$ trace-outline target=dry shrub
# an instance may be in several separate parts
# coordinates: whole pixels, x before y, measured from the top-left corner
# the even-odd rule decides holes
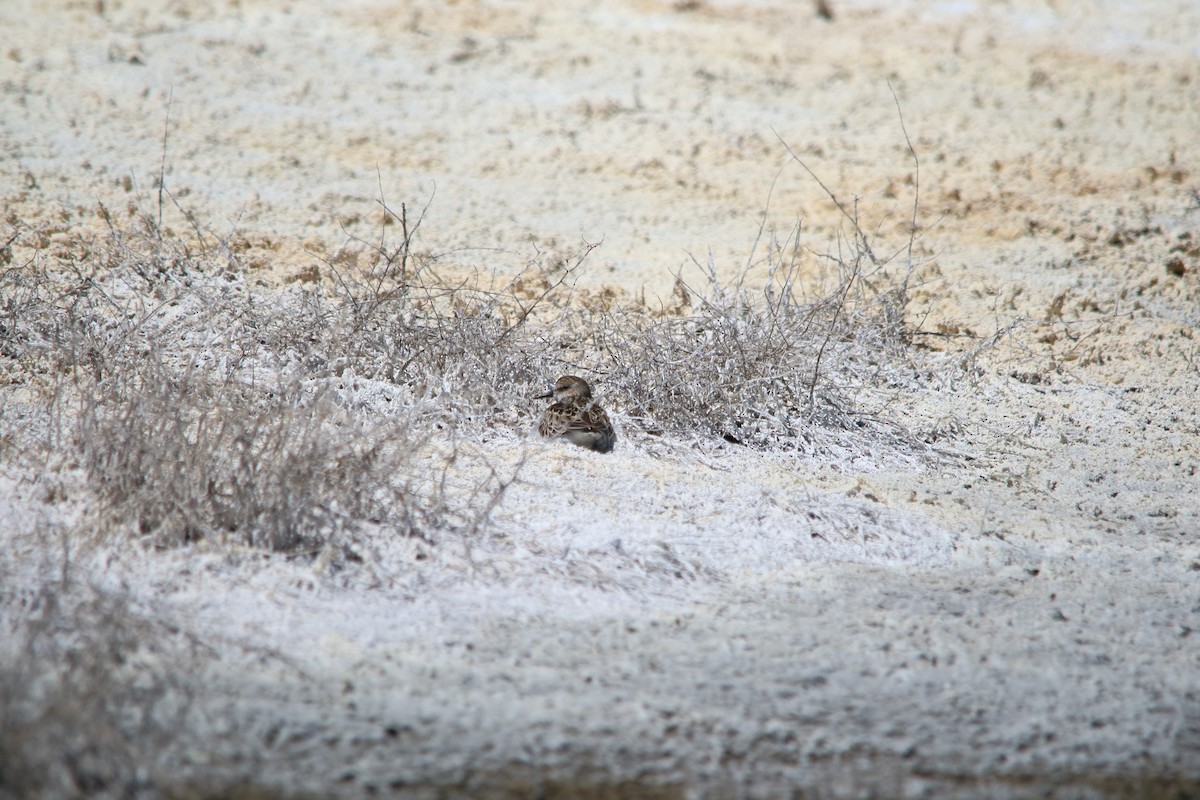
[[[606,296],[589,303],[572,286],[593,245],[547,263],[535,262],[510,282],[448,280],[437,272],[438,258],[416,247],[421,220],[383,206],[385,223],[375,241],[351,236],[343,249],[323,260],[328,283],[253,291],[232,247],[196,231],[202,248],[168,236],[146,215],[123,228],[111,222],[107,241],[72,241],[53,250],[29,246],[32,258],[0,276],[0,366],[31,391],[25,397],[45,429],[39,440],[45,451],[70,451],[82,465],[111,520],[160,546],[202,541],[302,552],[345,547],[369,524],[432,540],[439,529],[475,530],[515,476],[494,468],[485,482],[465,488],[448,479],[462,442],[527,432],[540,406],[530,399],[561,373],[594,377],[603,397],[625,423],[624,435],[722,439],[762,449],[811,449],[822,436],[868,453],[881,445],[914,452],[925,446],[884,413],[891,398],[915,386],[914,355],[905,321],[913,241],[882,258],[850,208],[834,254],[802,249],[798,232],[765,248],[766,282],[752,283],[746,269],[730,281],[719,280],[714,264],[699,264],[699,283],[678,279],[677,303],[668,310]],[[816,290],[798,286],[805,258],[828,266],[832,281]],[[8,417],[8,404],[0,406],[0,444],[28,435]]]
[[[890,251],[860,224],[857,203],[843,204],[804,162],[780,140],[789,154],[817,183],[842,214],[845,225],[831,252],[815,252],[802,245],[799,222],[782,242],[770,236],[760,263],[754,261],[762,230],[744,269],[728,281],[719,280],[715,264],[694,261],[703,283],[693,287],[677,274],[675,305],[656,314],[645,308],[592,316],[584,329],[592,369],[605,374],[607,383],[627,399],[630,418],[646,433],[693,437],[714,437],[763,449],[810,449],[819,440],[858,438],[857,449],[868,453],[882,446],[909,454],[927,452],[925,443],[881,412],[903,391],[920,388],[923,380],[915,366],[911,331],[907,323],[909,289],[916,267],[913,254],[918,228],[919,164],[910,144],[916,187],[906,240]],[[800,286],[804,258],[814,258],[833,279],[815,287]],[[747,277],[752,266],[765,266],[767,277],[754,289]]]
[[[440,425],[477,432],[497,424],[515,428],[528,424],[525,412],[532,389],[551,382],[555,352],[566,346],[555,333],[554,318],[569,311],[574,278],[595,246],[590,244],[548,266],[531,262],[523,272],[500,286],[478,275],[471,279],[446,279],[437,272],[436,258],[415,248],[420,219],[410,225],[406,205],[398,213],[382,206],[391,224],[384,226],[377,241],[354,236],[339,253],[325,260],[325,267],[334,280],[341,303],[327,345],[333,361],[354,365],[355,374],[403,385],[412,395],[438,407]],[[388,240],[388,229],[398,229],[399,242]]]
[[[169,779],[166,752],[180,733],[191,704],[187,649],[170,632],[133,610],[125,597],[78,583],[67,566],[32,590],[17,591],[10,564],[0,564],[0,574],[7,579],[0,606],[0,798],[132,798],[161,796],[160,785]]]
[[[714,265],[695,262],[702,280],[697,286],[677,276],[675,307],[655,314],[643,308],[592,315],[580,329],[588,339],[592,370],[604,373],[609,393],[625,397],[628,417],[646,433],[705,438],[711,437],[764,449],[796,449],[824,431],[863,431],[877,425],[877,420],[858,409],[857,396],[865,389],[888,383],[909,370],[908,332],[904,323],[909,268],[898,269],[898,278],[891,278],[886,264],[875,264],[865,243],[853,238],[841,254],[820,256],[834,265],[835,281],[811,298],[802,296],[799,286],[801,251],[773,245],[767,257],[767,278],[752,289],[745,269],[728,282],[719,279]]]
[[[349,304],[326,304],[311,292],[251,293],[227,252],[192,252],[143,221],[100,242],[80,243],[54,258],[44,250],[0,280],[0,358],[27,390],[20,416],[0,406],[0,438],[21,437],[23,454],[40,452],[42,465],[80,463],[105,515],[104,532],[130,530],[159,546],[196,542],[257,547],[296,553],[332,548],[352,558],[350,543],[364,526],[375,525],[428,539],[447,526],[478,525],[489,492],[501,492],[509,477],[470,486],[462,503],[454,503],[455,486],[441,479],[458,454],[445,444],[453,411],[423,401],[417,392],[400,393],[398,403],[358,402],[328,362],[343,340],[349,343],[342,354],[377,346],[376,333]],[[24,430],[31,414],[44,422],[36,438]],[[441,427],[438,449],[429,448],[429,436]],[[381,303],[376,318],[391,319]],[[468,344],[474,329],[462,326]]]
[[[404,504],[392,491],[394,475],[421,443],[403,418],[370,423],[341,410],[327,387],[312,389],[298,383],[286,383],[272,390],[213,378],[196,368],[178,376],[154,358],[126,363],[86,394],[79,416],[78,447],[92,483],[110,509],[160,546],[202,541],[232,543],[287,552],[314,551],[350,535],[361,521],[384,521],[392,507]]]
[[[625,433],[719,438],[760,448],[800,449],[824,431],[886,432],[889,440],[904,448],[923,447],[919,442],[900,443],[895,427],[859,409],[855,399],[865,389],[910,378],[909,335],[905,322],[912,244],[887,258],[877,257],[856,218],[834,254],[809,254],[800,246],[798,227],[785,243],[770,241],[765,258],[767,280],[754,285],[745,269],[730,280],[720,280],[715,264],[699,264],[699,285],[677,279],[677,304],[655,310],[640,302],[595,302],[573,291],[573,280],[593,247],[589,245],[550,267],[534,265],[501,289],[479,289],[476,282],[442,280],[430,255],[417,252],[405,209],[391,214],[403,239],[389,245],[386,225],[377,241],[353,238],[347,248],[325,262],[351,315],[338,335],[338,357],[363,374],[406,385],[416,396],[438,402],[448,426],[527,428],[537,407],[529,398],[560,374],[575,372],[596,377],[599,390],[634,426]],[[798,287],[802,259],[811,256],[831,266],[832,283],[806,295]]]

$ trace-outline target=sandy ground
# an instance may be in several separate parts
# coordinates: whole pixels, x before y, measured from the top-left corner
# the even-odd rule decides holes
[[[692,254],[730,276],[749,260],[761,224],[784,237],[796,222],[815,251],[833,247],[845,222],[798,157],[881,238],[902,247],[916,199],[919,265],[908,311],[922,345],[954,353],[1003,330],[973,380],[896,402],[908,419],[958,456],[931,464],[882,453],[806,459],[715,445],[625,446],[609,457],[500,439],[479,445],[501,464],[528,453],[525,479],[506,497],[487,542],[448,543],[431,555],[403,541],[377,554],[375,588],[346,587],[315,569],[275,559],[239,565],[115,546],[98,560],[96,580],[128,583],[144,607],[184,625],[221,652],[206,674],[204,745],[182,758],[181,775],[220,775],[320,795],[789,796],[1118,795],[1200,787],[1200,342],[1200,8],[1188,2],[832,2],[832,21],[802,2],[450,3],[342,2],[29,2],[1,5],[0,184],[6,223],[101,229],[100,205],[119,215],[156,207],[159,175],[165,176],[167,226],[228,239],[263,287],[305,280],[348,236],[378,233],[379,201],[427,208],[420,243],[447,271],[483,269],[503,278],[597,242],[580,285],[665,297]],[[14,520],[40,515],[34,488],[5,479]]]

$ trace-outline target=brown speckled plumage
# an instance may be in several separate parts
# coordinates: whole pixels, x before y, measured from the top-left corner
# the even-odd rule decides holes
[[[555,401],[545,412],[539,425],[539,435],[548,438],[564,438],[576,445],[603,453],[611,452],[615,443],[615,432],[606,413],[593,398],[590,385],[581,378],[569,375],[560,377],[556,382],[553,391],[538,397],[543,398],[553,397]]]

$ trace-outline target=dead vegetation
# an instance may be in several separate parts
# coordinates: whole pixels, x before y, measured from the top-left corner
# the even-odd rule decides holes
[[[657,316],[635,313],[610,314],[599,320],[596,349],[604,355],[603,369],[629,403],[629,415],[644,432],[690,437],[712,437],[759,448],[812,451],[825,435],[856,431],[868,442],[874,422],[857,407],[855,396],[865,387],[880,387],[908,366],[904,279],[877,289],[882,268],[872,269],[861,241],[849,240],[844,255],[834,260],[837,272],[832,288],[811,301],[800,297],[801,261],[810,255],[791,242],[770,242],[765,286],[750,288],[744,271],[731,282],[720,281],[714,264],[696,264],[701,281],[698,287],[679,276],[676,292],[686,300],[687,313]]]
[[[464,412],[438,400],[454,373],[449,365],[474,359],[479,366],[503,334],[485,311],[440,317],[440,300],[460,306],[455,290],[416,284],[388,297],[376,282],[366,293],[329,300],[313,293],[251,293],[227,249],[193,253],[183,241],[163,238],[148,215],[126,230],[112,229],[106,241],[70,240],[53,254],[34,248],[28,262],[5,272],[0,282],[0,336],[8,387],[3,426],[9,457],[46,472],[76,464],[84,470],[105,535],[126,531],[158,547],[197,543],[315,554],[328,546],[351,554],[350,544],[364,525],[381,525],[402,535],[428,539],[463,520],[482,523],[477,508],[456,508],[439,477],[457,457],[456,428],[489,400],[477,395]],[[395,378],[379,391],[360,392],[359,379],[368,377],[373,391],[388,376]],[[471,503],[486,502],[473,490]],[[436,453],[429,443],[439,433]]]
[[[182,732],[181,725],[190,709],[192,687],[188,653],[192,646],[178,634],[135,610],[125,596],[80,582],[71,564],[69,542],[48,543],[62,555],[57,564],[43,563],[40,584],[21,581],[10,555],[0,561],[0,711],[0,798],[134,798],[162,796],[162,787],[170,782],[166,753]]]
[[[373,240],[351,235],[340,252],[318,258],[321,281],[284,290],[251,287],[232,247],[195,225],[193,238],[167,234],[153,214],[142,213],[122,227],[101,207],[109,234],[101,239],[15,227],[8,240],[9,267],[0,278],[0,363],[8,382],[0,435],[10,455],[46,469],[51,463],[81,465],[107,531],[126,531],[159,547],[200,542],[312,554],[331,546],[345,555],[365,525],[433,541],[441,528],[481,524],[514,474],[471,486],[472,509],[457,509],[445,474],[461,456],[460,442],[525,436],[537,410],[529,399],[558,373],[594,375],[609,405],[623,412],[624,438],[634,443],[655,436],[722,441],[760,448],[815,452],[831,439],[919,454],[925,445],[885,413],[889,397],[921,381],[906,315],[917,205],[909,238],[885,256],[859,223],[856,209],[833,198],[848,222],[832,253],[809,250],[798,225],[782,240],[760,232],[761,249],[731,281],[711,261],[677,277],[676,304],[655,310],[630,298],[592,298],[573,287],[594,244],[545,264],[532,260],[526,271],[502,286],[440,275],[438,259],[416,246],[422,218],[380,203],[385,223]]]
[[[764,233],[761,249],[732,280],[721,280],[719,265],[699,262],[678,277],[675,305],[659,309],[615,293],[588,294],[574,287],[595,245],[531,262],[507,283],[443,276],[438,259],[417,246],[422,217],[381,204],[386,223],[373,240],[351,234],[341,251],[316,258],[317,281],[281,288],[253,286],[233,247],[193,222],[188,237],[163,230],[161,213],[140,213],[121,225],[102,207],[106,236],[15,225],[8,234],[0,283],[0,460],[39,489],[47,503],[79,509],[60,535],[68,550],[87,545],[122,547],[128,539],[153,548],[193,547],[235,558],[255,549],[310,560],[319,571],[394,570],[381,553],[398,537],[431,547],[448,540],[472,562],[472,549],[528,457],[522,444],[540,408],[529,400],[560,373],[593,376],[623,426],[624,446],[637,448],[662,438],[815,453],[835,440],[844,448],[925,454],[926,445],[880,411],[896,388],[918,381],[906,312],[911,250],[881,259],[853,216],[834,253],[814,253],[803,244],[799,226],[781,240]],[[185,713],[187,682],[173,672],[179,663],[156,651],[164,636],[110,592],[50,580],[24,598],[0,597],[9,648],[0,671],[0,791],[58,796],[161,796],[163,754],[172,737],[158,733]],[[822,282],[812,281],[812,261],[822,264]]]

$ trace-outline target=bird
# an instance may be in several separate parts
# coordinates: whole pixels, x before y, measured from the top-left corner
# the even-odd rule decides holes
[[[611,452],[614,447],[616,435],[608,416],[592,395],[592,388],[585,379],[571,375],[565,375],[558,378],[551,392],[539,395],[535,399],[553,398],[554,402],[544,412],[538,428],[540,435],[545,438],[564,438],[573,444],[602,453]]]

